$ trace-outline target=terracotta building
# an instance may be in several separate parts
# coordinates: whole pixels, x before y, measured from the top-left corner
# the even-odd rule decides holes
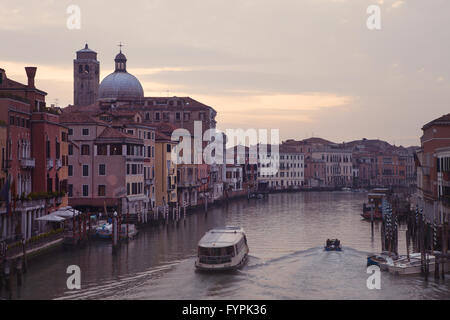
[[[108,211],[121,210],[122,214],[128,213],[140,217],[147,212],[148,198],[145,194],[144,183],[144,141],[126,132],[126,128],[113,128],[110,123],[98,119],[86,112],[77,112],[73,110],[66,110],[62,116],[62,122],[69,127],[69,153],[68,182],[69,204],[76,208],[92,211],[103,211],[106,206]]]
[[[450,210],[449,200],[449,165],[450,129],[450,113],[427,123],[422,128],[423,134],[421,138],[421,148],[417,152],[417,156],[416,160],[417,166],[417,203],[419,207],[423,212],[428,221],[440,224],[444,222],[448,222]]]
[[[87,112],[108,113],[122,113],[139,112],[142,116],[142,125],[159,128],[163,125],[171,125],[172,131],[168,132],[163,130],[159,132],[169,137],[174,129],[181,128],[187,129],[193,137],[195,124],[198,123],[202,134],[208,129],[216,128],[216,110],[189,97],[145,97],[143,88],[139,80],[127,71],[127,58],[121,50],[114,59],[115,65],[114,71],[105,77],[98,86],[97,95],[97,100],[93,102],[86,91],[77,90],[75,95],[79,101],[84,100],[92,102],[82,108]],[[87,47],[77,52],[77,59],[74,65],[74,85],[77,89],[83,78],[88,76],[80,72],[80,65],[90,65],[97,66],[96,54]],[[215,174],[214,183],[210,179],[207,183],[212,185],[201,187],[209,190],[205,192],[208,197],[215,198],[219,192],[218,181],[222,179],[222,174]],[[151,186],[151,182],[156,184],[157,178],[152,182],[152,177],[157,175],[155,163],[147,181],[149,188],[153,189],[155,185]],[[206,169],[202,167],[197,167],[197,172],[211,172],[209,165]],[[156,205],[162,204],[162,200],[155,195]],[[217,173],[222,171],[216,165],[212,172]],[[209,189],[215,190],[216,192],[210,194]],[[91,83],[88,88],[96,88]],[[189,192],[199,193],[197,189]],[[209,142],[203,142],[204,147]],[[74,107],[67,107],[68,111]],[[185,201],[181,197],[179,201]],[[75,105],[80,104],[75,101]],[[181,194],[186,194],[184,190]],[[194,199],[191,194],[190,199]]]
[[[10,240],[22,238],[28,239],[44,231],[46,226],[34,219],[51,212],[67,203],[66,196],[63,197],[65,176],[62,160],[66,155],[56,148],[57,143],[64,144],[64,133],[67,133],[67,129],[59,123],[59,109],[46,106],[45,98],[46,93],[35,87],[35,76],[37,68],[33,67],[25,67],[28,80],[27,84],[23,84],[8,78],[4,69],[0,69],[0,121],[7,124],[7,135],[6,148],[3,154],[3,169],[11,181],[10,190],[13,199],[12,214],[7,216],[2,212],[0,223],[1,237]],[[49,166],[51,160],[53,165]]]

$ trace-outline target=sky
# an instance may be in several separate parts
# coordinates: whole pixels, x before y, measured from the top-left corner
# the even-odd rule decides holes
[[[112,72],[119,42],[124,43],[123,52],[128,57],[127,70],[141,81],[146,96],[189,96],[217,110],[217,125],[219,129],[246,128],[279,129],[281,139],[301,139],[317,136],[336,142],[341,142],[364,138],[385,140],[396,145],[420,145],[421,128],[425,123],[450,112],[450,0],[181,0],[140,0],[126,1],[104,0],[89,1],[81,0],[0,0],[0,68],[5,69],[8,77],[26,83],[25,66],[37,66],[36,86],[48,93],[47,104],[56,103],[63,107],[73,103],[73,61],[76,52],[87,44],[98,53],[102,79]],[[368,30],[366,23],[369,16],[367,8],[371,5],[380,6],[381,30]],[[69,29],[67,7],[77,5],[80,9],[80,29]]]

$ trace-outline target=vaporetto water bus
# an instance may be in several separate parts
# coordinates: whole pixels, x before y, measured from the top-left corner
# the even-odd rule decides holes
[[[220,271],[237,269],[244,265],[248,258],[249,249],[248,246],[246,236],[242,228],[234,226],[228,226],[221,228],[213,229],[207,232],[201,239],[198,244],[198,256],[195,265],[198,270],[209,271]]]

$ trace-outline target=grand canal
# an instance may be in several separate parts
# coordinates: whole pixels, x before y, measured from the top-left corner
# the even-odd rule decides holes
[[[375,225],[373,238],[369,223],[360,219],[361,209],[367,195],[363,193],[340,192],[274,194],[263,200],[240,200],[232,202],[227,206],[210,208],[207,214],[199,212],[189,216],[182,222],[142,229],[136,240],[123,244],[117,255],[113,256],[110,242],[94,242],[84,248],[70,251],[57,250],[32,263],[21,288],[14,288],[11,298],[20,299],[450,299],[450,276],[443,280],[436,280],[431,276],[427,282],[420,276],[403,277],[381,273],[381,290],[367,290],[366,256],[369,252],[380,252],[380,225]],[[240,225],[246,230],[250,251],[250,259],[245,267],[235,272],[218,274],[206,274],[193,271],[197,242],[208,229],[225,225]],[[66,284],[67,277],[66,270],[69,265],[78,265],[81,269],[81,290],[68,290]],[[338,237],[343,245],[343,252],[323,252],[323,245],[326,238]],[[406,252],[404,230],[402,226],[399,235],[399,251]],[[9,294],[2,290],[0,295],[6,299]]]

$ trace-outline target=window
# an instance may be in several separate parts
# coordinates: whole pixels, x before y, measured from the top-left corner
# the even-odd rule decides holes
[[[104,164],[99,164],[99,175],[102,176],[106,175],[106,165]]]
[[[155,119],[156,121],[160,121],[160,114],[161,113],[157,112],[155,114]]]
[[[98,185],[98,196],[105,196],[106,192],[106,186],[104,185]]]
[[[89,134],[89,129],[87,128],[83,128],[82,131],[82,135],[84,136],[88,136]]]
[[[130,183],[127,183],[127,195],[130,195]]]
[[[180,112],[176,112],[176,121],[180,121],[181,119],[181,117]]]
[[[48,139],[46,142],[46,154],[47,158],[50,158],[51,156],[50,142]]]
[[[190,113],[184,113],[183,117],[184,115],[184,121],[189,121],[190,119]]]
[[[83,172],[83,176],[85,177],[89,176],[89,165],[84,165],[82,166],[83,170],[82,170]]]
[[[110,155],[122,155],[122,145],[120,144],[112,144],[110,147]]]
[[[171,145],[169,144],[165,145],[168,146],[166,148],[167,152],[171,152]]]
[[[102,144],[97,146],[97,155],[107,155],[107,146],[106,144]]]
[[[90,149],[89,145],[83,144],[81,147],[81,155],[89,155],[90,153]]]
[[[73,196],[73,186],[74,185],[70,184],[68,186],[68,196],[71,197]]]
[[[68,167],[68,176],[73,176],[73,167],[74,166],[70,165]]]
[[[88,197],[89,193],[89,186],[87,185],[83,185],[82,187],[83,197]]]
[[[73,155],[73,145],[71,144],[69,144],[68,149],[68,155]]]
[[[73,129],[71,128],[69,128],[68,133],[68,135],[73,135]]]

